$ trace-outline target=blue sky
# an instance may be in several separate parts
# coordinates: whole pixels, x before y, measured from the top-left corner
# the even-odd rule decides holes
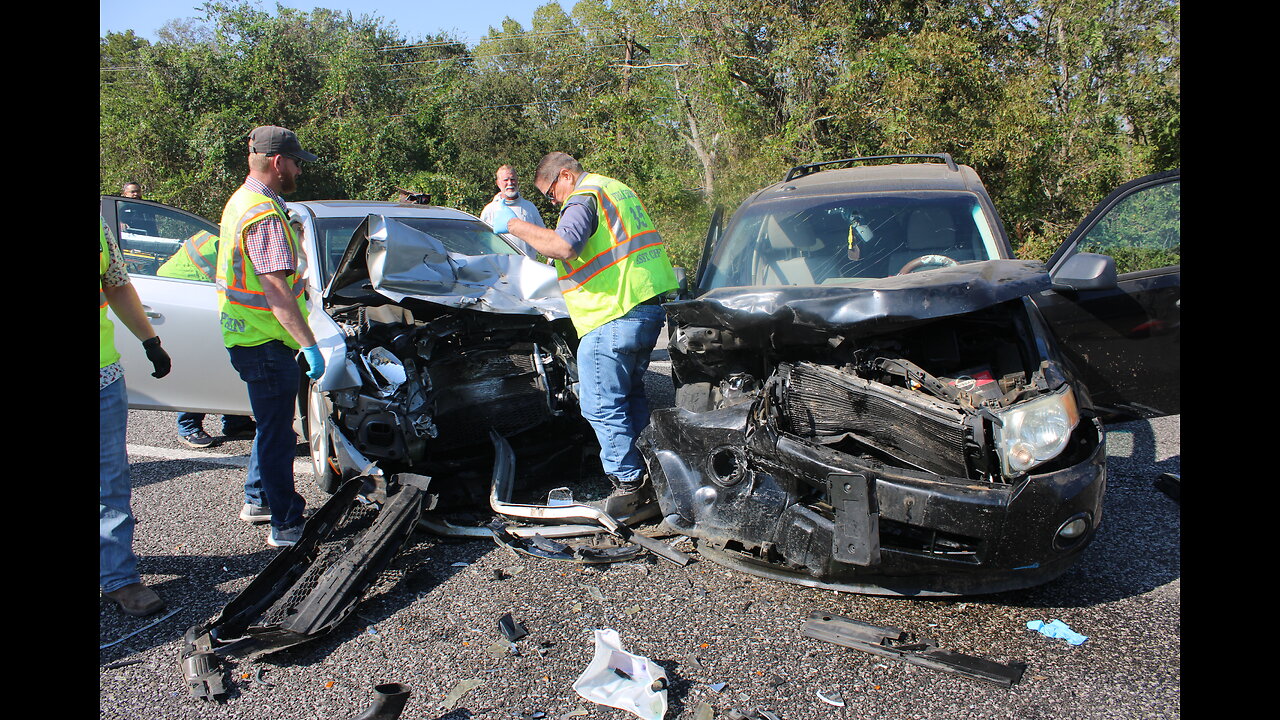
[[[535,9],[552,0],[501,0],[473,5],[463,0],[346,0],[342,2],[328,2],[324,0],[257,0],[256,4],[264,10],[273,11],[277,3],[283,6],[307,10],[319,7],[351,12],[354,16],[375,15],[394,22],[401,35],[410,41],[443,31],[452,31],[468,44],[473,44],[486,34],[489,27],[500,28],[504,17],[509,16],[529,30]],[[120,32],[131,30],[140,37],[155,41],[159,30],[168,20],[199,17],[203,0],[100,0],[100,37],[110,31]],[[569,13],[577,0],[558,0],[565,11]]]

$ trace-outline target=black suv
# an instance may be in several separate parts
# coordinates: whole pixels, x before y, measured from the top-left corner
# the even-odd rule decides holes
[[[993,203],[974,170],[942,154],[851,159],[792,168],[783,180],[748,196],[723,230],[716,210],[696,276],[682,299],[666,304],[676,407],[656,411],[640,442],[666,523],[697,540],[701,554],[746,572],[805,585],[874,594],[943,595],[995,592],[1041,584],[1062,574],[1092,540],[1100,520],[1106,476],[1102,418],[1179,413],[1179,173],[1175,170],[1131,182],[1107,198],[1046,264],[1015,258]]]

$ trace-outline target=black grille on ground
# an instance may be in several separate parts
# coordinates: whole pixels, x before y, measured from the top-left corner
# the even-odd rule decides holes
[[[788,376],[784,415],[785,429],[801,437],[813,439],[828,438],[850,433],[878,450],[932,472],[959,477],[966,476],[964,452],[966,434],[965,415],[958,409],[953,410],[906,390],[901,390],[860,378],[853,374],[810,363],[779,366],[779,373]]]

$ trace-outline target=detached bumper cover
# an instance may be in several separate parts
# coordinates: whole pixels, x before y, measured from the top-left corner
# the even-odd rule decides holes
[[[804,585],[862,593],[916,596],[990,593],[1033,586],[1060,576],[1092,539],[1100,513],[1105,477],[1105,448],[1099,441],[1085,460],[1059,471],[1028,476],[1016,485],[997,485],[903,469],[856,457],[774,431],[751,418],[752,404],[746,403],[704,413],[692,413],[676,408],[656,411],[639,444],[650,471],[661,510],[671,528],[697,539],[699,552],[712,560],[749,573]],[[1054,541],[1060,525],[1073,517],[1089,518],[1088,530],[1068,547]],[[1101,427],[1095,423],[1085,430],[1101,436]]]
[[[426,493],[430,478],[404,473],[395,477],[398,489],[370,522],[363,522],[357,499],[364,478],[349,480],[307,521],[300,542],[281,551],[253,581],[210,620],[188,629],[178,663],[194,697],[217,700],[226,692],[220,673],[218,655],[232,655],[248,660],[311,640],[332,630],[353,612],[360,598],[402,548],[416,526],[421,512],[434,504],[434,496]]]

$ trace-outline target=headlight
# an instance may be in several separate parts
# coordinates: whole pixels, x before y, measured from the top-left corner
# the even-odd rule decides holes
[[[996,449],[1002,463],[1003,475],[1013,477],[1055,457],[1066,447],[1072,432],[1079,422],[1079,414],[1073,394],[1069,386],[1063,386],[1060,390],[1033,400],[1021,403],[993,414],[1002,422],[994,430]]]

